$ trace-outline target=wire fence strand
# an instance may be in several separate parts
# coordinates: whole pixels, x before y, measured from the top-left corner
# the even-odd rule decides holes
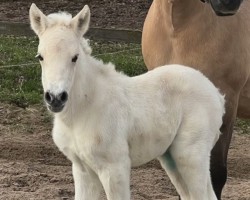
[[[132,49],[127,49],[114,52],[110,52],[98,54],[91,55],[95,57],[99,56],[108,55],[113,55],[121,53],[128,52],[132,51],[141,50],[141,48],[136,48]],[[18,64],[8,65],[4,65],[0,66],[0,69],[6,68],[19,67],[24,67],[34,65],[39,65],[39,63],[37,62],[31,62],[29,63]]]
[[[36,62],[37,63],[31,62],[33,63],[26,63],[20,64],[8,65],[0,66],[0,69],[7,68],[18,67],[27,66],[36,65],[40,64]]]

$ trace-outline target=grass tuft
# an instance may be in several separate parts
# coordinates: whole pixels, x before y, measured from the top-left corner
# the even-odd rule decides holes
[[[248,119],[237,119],[235,123],[235,127],[236,131],[240,133],[241,134],[249,134],[250,132],[250,120]],[[237,128],[240,127],[240,129]]]

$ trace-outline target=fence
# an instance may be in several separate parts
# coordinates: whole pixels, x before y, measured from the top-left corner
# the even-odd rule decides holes
[[[138,43],[138,45],[141,41],[141,31],[127,30],[116,30],[112,29],[94,28],[90,28],[86,36],[91,39],[95,39],[109,41],[120,41],[130,43]],[[26,36],[30,36],[34,35],[33,31],[31,29],[29,24],[21,23],[0,22],[0,35],[5,35]]]

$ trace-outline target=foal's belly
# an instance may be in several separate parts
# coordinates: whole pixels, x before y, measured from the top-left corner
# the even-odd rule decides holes
[[[164,154],[165,153],[172,142],[174,137],[170,135],[166,134],[165,133],[163,137],[159,134],[151,134],[151,136],[146,134],[141,134],[134,138],[129,141],[129,154],[131,161],[132,168],[133,167],[139,166],[148,162]]]

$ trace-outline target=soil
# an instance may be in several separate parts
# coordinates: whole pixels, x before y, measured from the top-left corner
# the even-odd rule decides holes
[[[53,143],[51,136],[52,121],[44,106],[34,106],[24,109],[12,105],[0,103],[0,200],[47,200],[58,199],[62,200],[73,199],[74,193],[73,181],[71,171],[71,163],[61,154]],[[46,14],[60,10],[71,12],[74,16],[86,3],[90,6],[92,15],[91,24],[92,27],[132,29],[141,30],[147,12],[152,0],[86,0],[78,1],[56,0],[1,0],[0,5],[0,21],[23,22],[28,22],[28,12],[31,2],[35,2]],[[228,200],[250,200],[250,134],[243,134],[241,128],[235,127],[229,154],[228,163],[229,174],[227,183],[223,193],[223,199]],[[131,181],[132,199],[137,200],[178,200],[177,193],[165,173],[162,169],[157,161],[153,161],[141,167],[132,170]]]
[[[31,3],[35,2],[38,7],[46,14],[54,12],[63,11],[67,11],[73,15],[77,14],[83,7],[86,3],[89,5],[91,12],[91,26],[94,27],[110,28],[135,29],[142,30],[143,23],[152,0],[76,0],[72,1],[64,0],[23,0],[0,0],[0,21],[19,22],[28,22],[28,14]]]
[[[71,170],[71,163],[58,150],[54,144],[51,137],[52,119],[46,110],[45,106],[34,106],[24,109],[12,105],[0,103],[0,199],[6,200],[50,200],[55,199],[62,200],[73,199],[74,193],[74,188]],[[236,127],[233,136],[228,160],[229,174],[228,181],[223,194],[223,199],[228,200],[250,200],[250,150],[249,146],[250,142],[250,135],[242,133],[241,129]],[[177,193],[165,173],[162,169],[157,161],[153,161],[145,165],[132,170],[131,181],[132,199],[137,200],[167,200],[165,199],[177,200]]]

